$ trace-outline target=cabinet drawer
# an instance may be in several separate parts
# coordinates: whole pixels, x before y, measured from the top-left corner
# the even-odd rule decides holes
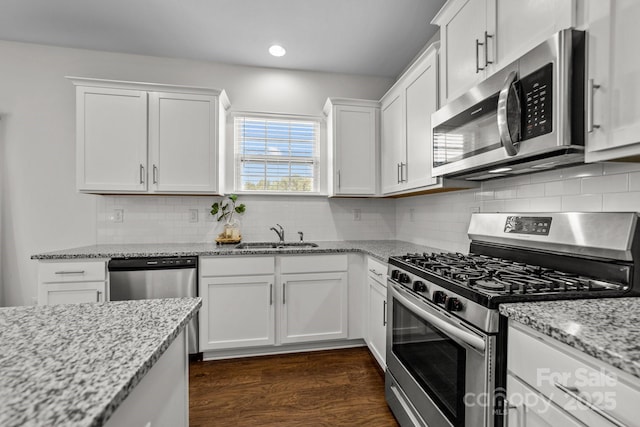
[[[519,326],[509,327],[508,346],[508,360],[507,364],[509,372],[530,385],[565,411],[589,426],[611,426],[617,425],[606,418],[618,420],[619,425],[634,425],[637,419],[637,404],[640,400],[640,388],[637,380],[632,382],[627,375],[562,343],[528,329],[524,330]],[[602,411],[604,415],[600,414],[583,402],[579,401],[576,397],[586,399]]]
[[[387,271],[387,264],[381,262],[374,258],[369,256],[367,262],[368,276],[380,283],[386,287]]]
[[[106,280],[106,261],[89,261],[67,262],[44,262],[40,261],[38,265],[38,274],[40,283],[62,283],[75,282],[102,281]]]
[[[341,255],[310,255],[288,256],[283,256],[280,258],[281,262],[281,273],[285,274],[294,273],[308,273],[323,272],[346,271],[348,267],[347,255]]]
[[[243,256],[241,257],[220,257],[200,258],[199,267],[201,276],[237,276],[274,274],[275,270],[275,264],[274,257],[270,256],[264,257],[259,257]]]

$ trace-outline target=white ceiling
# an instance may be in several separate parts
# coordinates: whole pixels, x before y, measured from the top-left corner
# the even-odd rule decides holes
[[[446,0],[0,0],[0,39],[99,50],[211,61],[245,65],[396,77],[434,34],[438,29],[429,22]],[[281,58],[271,57],[266,50],[273,43],[283,44],[288,54]]]

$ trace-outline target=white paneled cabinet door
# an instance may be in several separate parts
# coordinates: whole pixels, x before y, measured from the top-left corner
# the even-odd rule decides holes
[[[294,343],[348,338],[348,303],[347,272],[337,272],[335,273],[292,274],[283,274],[280,291],[281,300],[280,343]]]
[[[382,369],[386,369],[386,325],[387,321],[386,304],[386,288],[371,277],[368,277],[368,302],[369,300],[368,309],[369,316],[368,327],[368,338],[367,343],[370,350],[378,362]]]
[[[586,158],[587,162],[623,159],[637,160],[640,155],[640,58],[637,45],[640,38],[640,2],[632,0],[590,0],[588,4],[588,64],[587,111],[587,135]]]
[[[487,71],[495,61],[495,0],[461,0],[448,2],[433,22],[440,26],[441,42],[443,52],[441,67],[443,104],[457,97],[485,78]]]
[[[275,294],[274,283],[275,275],[263,275],[265,276],[227,277],[218,277],[200,278],[206,291],[202,293],[203,305],[206,309],[207,316],[200,316],[200,351],[270,345],[274,344],[275,319],[274,314]]]
[[[526,1],[496,0],[496,16],[498,36],[496,40],[497,68],[501,68],[544,41],[558,31],[575,26],[576,0],[544,0]]]
[[[76,90],[76,123],[77,143],[76,154],[77,176],[77,188],[81,191],[101,191],[144,192],[147,188],[147,93],[143,91],[133,90],[78,86]]]
[[[425,61],[425,68],[420,70],[415,77],[410,77],[405,90],[406,114],[406,140],[407,150],[406,165],[403,170],[404,188],[414,188],[436,184],[438,180],[431,175],[432,164],[432,149],[431,114],[436,111],[438,107],[437,53],[435,49]]]
[[[150,92],[149,97],[149,137],[151,190],[161,192],[217,192],[216,118],[217,112],[216,96],[187,94]]]
[[[403,172],[406,165],[406,150],[405,125],[403,107],[403,97],[401,92],[389,93],[386,98],[382,100],[381,113],[381,126],[382,130],[381,145],[382,193],[390,193],[402,189],[403,176]]]
[[[104,281],[100,282],[83,282],[55,283],[41,284],[39,290],[40,294],[38,300],[41,305],[67,304],[74,303],[92,303],[105,301],[106,285]]]
[[[378,109],[370,107],[349,106],[337,105],[333,122],[334,128],[334,134],[336,173],[335,195],[376,195],[376,167],[377,115]]]

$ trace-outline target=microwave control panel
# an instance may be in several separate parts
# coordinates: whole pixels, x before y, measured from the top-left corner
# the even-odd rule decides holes
[[[553,70],[553,63],[549,63],[536,71],[520,79],[520,84],[523,101],[522,104],[522,139],[524,140],[532,138],[552,132],[552,92]]]
[[[549,236],[552,217],[534,217],[512,216],[508,216],[506,220],[504,231],[505,233],[524,234]]]

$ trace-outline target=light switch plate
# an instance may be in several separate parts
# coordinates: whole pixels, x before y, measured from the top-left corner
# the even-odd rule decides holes
[[[123,221],[124,213],[124,209],[114,209],[111,218],[112,222],[117,223],[122,223]]]

